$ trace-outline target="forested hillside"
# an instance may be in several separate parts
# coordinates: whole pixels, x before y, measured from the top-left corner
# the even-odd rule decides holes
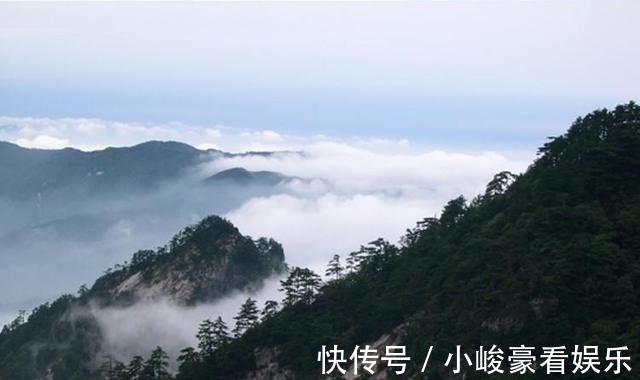
[[[89,379],[96,374],[96,366],[102,359],[102,332],[93,311],[108,306],[126,307],[142,301],[154,301],[166,298],[179,305],[191,305],[216,300],[235,291],[261,288],[264,280],[285,270],[284,255],[281,245],[272,239],[261,238],[256,240],[241,234],[235,226],[222,218],[211,216],[175,235],[168,244],[155,250],[142,250],[135,253],[130,261],[109,269],[89,288],[82,286],[76,296],[64,295],[52,303],[39,306],[25,319],[23,315],[4,328],[0,336],[0,379],[29,380],[46,378],[55,379]]]
[[[627,346],[632,371],[573,374],[569,356],[566,375],[584,379],[608,378],[635,379],[640,349],[640,106],[630,103],[611,110],[599,110],[576,120],[566,134],[552,139],[540,149],[539,156],[523,175],[499,172],[480,195],[469,201],[461,197],[449,201],[438,218],[425,218],[407,233],[397,246],[379,238],[344,256],[336,255],[328,264],[326,282],[307,268],[292,268],[281,286],[284,297],[282,308],[275,302],[265,304],[262,314],[251,298],[242,306],[233,326],[214,316],[200,325],[198,347],[186,347],[179,358],[168,358],[160,347],[146,358],[136,357],[126,364],[109,359],[85,372],[68,371],[88,357],[86,351],[72,349],[64,358],[41,348],[35,359],[31,354],[33,346],[25,337],[54,340],[65,334],[72,347],[90,347],[98,333],[78,319],[73,328],[57,323],[71,305],[83,304],[85,297],[95,297],[106,302],[131,302],[146,293],[113,292],[134,275],[163,281],[181,273],[181,268],[200,268],[197,262],[172,266],[168,272],[137,268],[138,263],[164,269],[166,260],[182,264],[180,250],[218,233],[219,229],[193,227],[176,236],[166,248],[136,255],[133,261],[99,279],[94,287],[79,297],[66,296],[34,313],[27,323],[10,326],[0,337],[0,378],[32,379],[23,364],[31,360],[42,374],[50,354],[56,358],[54,369],[66,371],[49,379],[163,380],[252,379],[322,379],[318,353],[323,345],[343,347],[347,358],[355,345],[405,345],[410,358],[405,374],[398,376],[381,364],[373,378],[483,379],[487,378],[528,379],[563,377],[548,374],[536,363],[534,373],[510,374],[505,360],[502,376],[474,370],[464,363],[459,374],[443,364],[458,345],[471,356],[481,346],[506,348],[523,345],[534,347],[539,358],[541,347],[585,345],[600,346],[600,360],[604,362],[605,348]],[[256,252],[281,252],[275,242],[255,241]],[[429,366],[422,372],[422,362],[433,345]],[[178,373],[169,372],[169,362],[178,360]],[[212,225],[233,228],[215,217]],[[251,267],[250,256],[241,261]]]
[[[631,102],[611,110],[599,110],[576,120],[567,133],[550,141],[541,148],[539,157],[521,177],[501,172],[487,187],[487,192],[469,201],[459,197],[449,202],[438,219],[425,219],[408,232],[400,248],[379,240],[348,257],[349,268],[343,273],[340,266],[333,265],[335,277],[307,302],[295,302],[230,343],[222,344],[215,352],[188,356],[176,378],[182,380],[232,379],[312,379],[321,377],[317,355],[322,345],[339,345],[347,350],[347,357],[355,346],[374,342],[382,337],[394,343],[405,345],[412,358],[404,377],[439,379],[453,378],[451,368],[443,367],[448,354],[458,345],[471,354],[481,345],[504,347],[524,345],[537,347],[550,346],[598,345],[602,348],[629,346],[632,367],[640,358],[640,107]],[[553,378],[540,369],[533,375],[505,374],[497,378]],[[489,378],[488,374],[464,369],[456,378]],[[430,365],[424,375],[419,371],[430,346],[434,346]],[[614,378],[613,373],[575,375],[579,378]],[[614,377],[629,380],[637,376],[635,369]],[[381,377],[395,377],[389,371]]]

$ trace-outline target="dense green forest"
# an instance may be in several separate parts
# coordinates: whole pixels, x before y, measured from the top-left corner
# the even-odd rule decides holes
[[[322,345],[339,345],[348,351],[358,345],[369,344],[386,335],[394,336],[393,343],[407,346],[407,354],[412,358],[403,377],[428,380],[463,378],[470,380],[497,377],[466,368],[456,377],[443,364],[458,344],[469,354],[483,347],[534,346],[538,357],[542,346],[567,346],[569,353],[575,345],[595,345],[604,348],[628,346],[632,368],[640,358],[640,107],[634,102],[608,110],[598,110],[576,120],[564,135],[551,139],[539,149],[539,156],[524,174],[498,173],[487,186],[486,192],[469,201],[460,196],[447,204],[438,218],[427,218],[416,224],[397,245],[378,239],[342,257],[336,254],[328,264],[326,282],[306,268],[292,268],[281,284],[284,297],[281,307],[274,302],[263,306],[247,299],[235,320],[236,328],[230,332],[226,322],[215,316],[200,325],[199,347],[185,348],[178,359],[179,369],[174,375],[168,371],[170,360],[159,347],[146,358],[136,357],[128,364],[107,359],[98,373],[106,380],[192,380],[256,378],[313,379],[322,378],[317,356]],[[566,376],[584,379],[608,378],[635,379],[637,369],[615,376],[611,373],[571,374],[570,357]],[[505,379],[554,378],[540,368],[534,373],[496,376]],[[433,350],[427,372],[421,373],[421,364],[432,345]],[[0,335],[0,345],[6,345],[15,332]],[[71,300],[63,298],[48,307],[52,311]],[[16,358],[6,354],[1,365],[7,368]],[[270,371],[261,373],[267,362]],[[397,377],[388,370],[387,377]]]
[[[597,345],[601,348],[629,346],[632,366],[640,357],[640,106],[630,103],[611,110],[598,110],[576,120],[566,134],[552,139],[539,150],[539,156],[525,173],[517,177],[509,173],[500,173],[488,184],[486,193],[468,201],[460,197],[449,202],[438,219],[425,219],[407,233],[399,248],[380,240],[348,256],[348,268],[342,268],[332,260],[327,273],[336,276],[306,302],[294,302],[231,342],[223,344],[214,352],[189,356],[175,378],[182,380],[231,379],[246,377],[256,366],[265,349],[272,348],[282,378],[312,379],[321,377],[317,354],[322,345],[338,345],[348,348],[374,341],[384,334],[401,329],[399,344],[406,345],[408,354],[416,358],[424,358],[430,346],[434,346],[431,366],[421,375],[421,360],[411,360],[407,374],[417,378],[442,379],[451,378],[451,369],[443,366],[448,354],[459,344],[470,352],[480,345],[506,347],[524,344],[536,347],[551,346]],[[548,378],[544,371],[538,370],[534,375],[504,374],[500,378]],[[569,364],[568,375],[580,378],[614,378],[612,373],[573,375]],[[466,379],[490,377],[483,372],[467,371]],[[614,377],[623,379],[637,378],[632,370]]]

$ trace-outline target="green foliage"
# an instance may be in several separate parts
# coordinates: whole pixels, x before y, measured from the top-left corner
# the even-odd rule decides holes
[[[343,276],[344,270],[343,266],[341,265],[340,256],[341,255],[335,254],[329,262],[326,270],[325,275],[330,278],[339,279]]]
[[[142,371],[142,375],[139,380],[168,380],[172,378],[168,371],[169,359],[168,355],[161,347],[157,347],[157,348],[153,350],[149,358],[145,362]]]
[[[283,301],[285,305],[293,305],[299,302],[306,304],[311,304],[315,298],[317,292],[321,285],[321,280],[319,276],[309,269],[307,268],[294,267],[290,272],[288,278],[280,282],[281,284],[281,291],[283,291],[285,296]]]
[[[106,358],[101,367],[101,380],[170,380],[174,378],[169,372],[169,358],[166,352],[160,347],[156,347],[151,353],[148,359],[138,356],[133,357],[128,366],[109,357]]]
[[[279,306],[279,302],[272,300],[266,300],[261,315],[262,319],[265,320],[274,316],[277,314]]]
[[[230,337],[228,333],[228,327],[221,317],[219,317],[214,321],[207,319],[200,324],[197,336],[199,343],[198,347],[202,356],[211,356],[219,348],[230,342]]]
[[[346,275],[322,285],[319,277],[307,268],[293,268],[282,284],[285,308],[276,313],[277,305],[271,304],[267,317],[232,341],[201,345],[199,353],[190,347],[182,352],[177,380],[239,379],[255,368],[258,349],[274,349],[278,364],[294,371],[297,379],[318,378],[317,350],[324,344],[336,344],[348,349],[375,340],[396,328],[405,332],[401,341],[413,358],[424,357],[430,345],[435,347],[430,360],[443,363],[456,344],[475,350],[479,345],[507,347],[523,344],[534,346],[572,345],[629,346],[633,364],[640,360],[640,107],[632,103],[610,110],[599,110],[577,120],[567,133],[545,144],[533,165],[521,177],[501,172],[488,184],[486,192],[468,204],[462,196],[447,203],[439,218],[426,218],[408,231],[399,248],[379,238],[346,257]],[[44,341],[56,335],[73,347],[55,364],[55,373],[66,379],[92,379],[79,365],[92,354],[86,351],[90,321],[69,322],[64,316],[78,299],[68,296],[34,310],[28,321],[0,334],[0,377],[18,380],[35,378],[44,371],[36,363],[51,363],[47,356],[56,357],[55,348],[40,351],[34,360],[24,343]],[[182,250],[196,249],[213,258],[220,252],[206,245],[217,236],[215,231],[193,225],[175,237],[170,245],[139,262],[157,265]],[[137,356],[126,368],[127,380],[168,379],[166,354],[158,348],[147,361]],[[254,269],[249,261],[270,251],[273,258],[282,252],[277,242],[244,240],[247,250],[232,259],[244,265],[244,269],[231,272],[239,277]],[[88,293],[99,294],[132,270],[130,265],[108,272]],[[441,366],[433,366],[427,375],[432,380],[448,378]],[[204,326],[201,342],[214,336],[213,321]],[[225,221],[217,218],[204,223],[226,228]],[[420,371],[418,361],[411,362],[408,374]],[[620,374],[619,379],[634,379],[635,372]],[[488,378],[472,371],[466,379]],[[525,378],[548,378],[541,371]],[[246,309],[257,317],[255,302]],[[226,325],[217,331],[226,337]],[[599,376],[583,375],[581,379],[595,379]]]
[[[372,341],[400,326],[406,332],[401,342],[413,358],[424,358],[429,346],[435,345],[430,361],[443,363],[458,343],[469,349],[495,344],[506,348],[524,343],[537,347],[559,345],[598,345],[602,347],[629,346],[633,364],[640,359],[640,108],[631,103],[608,110],[599,110],[577,120],[566,134],[550,141],[540,150],[541,155],[524,175],[516,177],[500,172],[489,185],[485,194],[476,198],[469,204],[460,196],[446,205],[439,219],[427,218],[409,231],[400,249],[379,240],[347,257],[347,276],[327,283],[306,302],[298,302],[299,267],[282,284],[286,296],[284,309],[220,350],[212,357],[190,368],[191,373],[177,375],[180,380],[237,379],[254,369],[256,348],[275,348],[278,364],[293,370],[299,379],[319,378],[317,353],[322,344],[338,344],[346,349]],[[433,366],[428,373],[429,379],[448,379],[441,366]],[[469,372],[466,379],[488,378],[481,373]],[[408,372],[419,372],[421,363],[414,361]],[[634,379],[634,371],[618,375],[619,379]],[[535,375],[521,378],[548,378],[539,370]],[[582,379],[597,379],[599,375],[581,375]]]
[[[238,315],[234,318],[235,322],[235,326],[233,332],[236,337],[240,336],[249,329],[253,327],[258,323],[259,319],[259,312],[256,301],[248,298],[244,304],[242,305]]]

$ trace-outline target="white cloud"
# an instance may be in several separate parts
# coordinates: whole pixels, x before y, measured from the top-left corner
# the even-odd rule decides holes
[[[188,307],[179,305],[167,300],[138,303],[130,307],[123,308],[119,307],[99,308],[93,307],[90,311],[96,318],[101,328],[104,338],[102,348],[105,354],[109,354],[120,361],[127,361],[134,355],[146,355],[157,346],[161,346],[170,354],[172,361],[176,359],[180,350],[186,347],[197,347],[196,335],[199,323],[206,319],[216,319],[219,315],[226,322],[230,330],[234,327],[233,318],[249,296],[258,302],[258,307],[262,308],[266,300],[272,300],[281,301],[282,295],[278,292],[279,284],[279,278],[273,278],[266,281],[263,288],[256,293],[246,292],[237,292],[215,302]]]
[[[61,149],[69,146],[69,141],[65,139],[62,139],[51,136],[45,135],[37,135],[31,139],[25,138],[20,138],[14,141],[15,143],[24,147],[29,148],[52,149]]]
[[[257,142],[270,143],[278,143],[282,141],[282,136],[274,131],[268,130],[257,132],[245,132],[241,134],[241,138],[242,137],[248,140],[252,140]]]
[[[288,149],[299,140],[306,140],[307,138],[298,139],[284,136],[272,130],[252,131],[220,125],[192,125],[175,122],[163,123],[120,122],[91,118],[37,118],[5,117],[0,116],[0,140],[10,141],[27,148],[59,148],[69,146],[84,150],[102,149],[108,146],[128,146],[151,140],[170,140],[184,142],[202,149],[224,149],[229,151],[266,150]]]
[[[418,152],[405,148],[402,153],[388,153],[383,150],[376,151],[359,147],[346,142],[323,141],[300,145],[299,150],[305,154],[291,153],[282,153],[269,157],[252,156],[228,158],[212,162],[207,169],[211,172],[238,166],[253,170],[273,170],[287,175],[305,178],[317,178],[329,181],[337,191],[344,193],[359,193],[381,192],[398,195],[418,192],[417,196],[432,196],[434,191],[472,195],[482,190],[485,183],[497,172],[503,170],[521,171],[526,168],[528,160],[513,159],[497,152],[467,153],[448,152],[437,150]]]
[[[408,227],[425,216],[432,215],[440,206],[439,201],[415,198],[400,198],[371,194],[359,194],[342,196],[330,193],[311,198],[282,195],[254,199],[238,209],[226,215],[243,233],[273,237],[282,243],[287,256],[287,261],[292,265],[310,267],[322,274],[327,261],[335,253],[343,255],[376,238],[383,237],[395,243]]]
[[[383,237],[395,243],[409,227],[424,217],[437,215],[447,201],[461,195],[469,199],[484,191],[485,186],[495,173],[504,170],[520,172],[527,168],[528,161],[513,159],[495,152],[471,153],[446,152],[439,150],[416,152],[407,148],[400,149],[401,153],[389,153],[388,144],[395,148],[404,147],[406,143],[374,144],[376,151],[365,144],[341,142],[323,139],[298,146],[303,153],[279,153],[269,157],[249,156],[220,159],[205,165],[205,170],[210,173],[233,167],[242,167],[252,170],[269,170],[314,181],[294,181],[289,184],[290,193],[254,199],[225,215],[245,233],[273,237],[284,244],[288,260],[292,265],[309,266],[321,271],[330,256],[336,253],[345,254],[378,237]]]
[[[482,191],[494,173],[504,170],[522,172],[530,161],[499,152],[462,152],[422,149],[401,138],[393,139],[370,138],[338,139],[326,136],[290,136],[271,131],[252,131],[222,126],[197,126],[178,123],[155,124],[115,122],[96,119],[0,118],[0,140],[14,141],[26,146],[71,146],[87,149],[109,145],[116,146],[130,145],[152,139],[182,141],[204,149],[212,148],[237,152],[253,150],[276,150],[282,152],[269,156],[249,156],[217,159],[201,166],[202,175],[210,175],[225,169],[238,166],[253,170],[268,170],[299,178],[288,183],[282,193],[254,198],[225,214],[246,235],[272,237],[283,243],[287,260],[291,265],[308,266],[321,273],[330,256],[337,253],[343,255],[376,238],[383,237],[394,243],[419,219],[438,214],[447,201],[462,194],[469,199]],[[144,248],[166,240],[173,231],[160,230],[161,222],[145,234],[129,233],[128,224],[116,224],[112,230],[121,246]],[[179,204],[200,217],[209,211],[200,203],[187,204],[181,199]],[[92,263],[111,262],[113,258],[96,257]],[[120,249],[108,249],[122,257],[130,255]],[[74,269],[77,261],[64,267]],[[123,203],[120,207],[131,208],[129,204]]]
[[[390,155],[363,150],[344,144],[321,143],[308,146],[308,154],[280,154],[273,157],[245,157],[219,160],[211,163],[213,170],[239,166],[254,170],[273,170],[290,175],[318,179],[310,182],[294,181],[289,186],[291,193],[253,199],[226,216],[245,233],[273,237],[284,244],[288,260],[292,265],[309,266],[320,271],[330,256],[336,253],[343,255],[376,238],[383,237],[394,243],[417,221],[428,216],[436,216],[447,201],[461,195],[469,199],[482,192],[486,183],[496,173],[502,170],[521,171],[526,167],[526,162],[511,160],[497,153],[466,154],[435,151],[418,154]]]
[[[0,137],[26,146],[55,147],[70,145],[87,149],[102,145],[129,145],[152,139],[182,141],[204,149],[219,149],[238,152],[256,150],[283,151],[271,156],[244,156],[218,159],[202,165],[203,176],[234,167],[273,171],[303,179],[289,182],[286,193],[265,198],[255,198],[227,215],[245,233],[257,236],[271,236],[284,243],[289,261],[295,265],[318,266],[334,253],[346,253],[364,243],[381,236],[395,242],[407,227],[423,217],[435,215],[448,200],[462,194],[470,198],[481,192],[492,175],[502,170],[523,171],[530,160],[516,159],[498,152],[455,152],[439,150],[425,150],[413,147],[407,139],[337,139],[324,136],[288,136],[270,130],[254,131],[222,126],[196,126],[179,123],[155,124],[115,122],[96,119],[5,118],[0,118]]]
[[[412,146],[409,140],[370,138],[338,139],[325,136],[290,136],[268,130],[251,131],[217,125],[197,126],[178,123],[153,124],[116,122],[97,119],[0,118],[0,139],[16,142],[24,146],[52,147],[71,146],[86,149],[101,147],[130,145],[153,139],[182,141],[204,149],[214,148],[228,151],[271,150],[280,152],[270,156],[250,156],[216,159],[201,166],[202,175],[210,175],[221,170],[238,166],[253,170],[268,170],[299,178],[287,183],[281,193],[253,198],[225,214],[245,235],[273,237],[283,244],[287,262],[292,265],[309,267],[322,274],[329,258],[335,253],[343,255],[381,236],[394,243],[419,219],[438,214],[445,202],[461,194],[471,198],[481,191],[494,173],[504,170],[519,172],[525,169],[528,162],[499,152],[459,152],[423,149]],[[215,303],[193,307],[182,307],[166,301],[138,304],[128,308],[92,309],[104,331],[104,351],[121,360],[128,360],[133,355],[145,355],[159,344],[175,357],[180,349],[197,343],[195,337],[198,325],[204,319],[222,316],[228,323],[249,294],[239,293]],[[148,247],[167,239],[164,218],[156,218],[159,222],[148,224],[155,218],[145,218],[145,233],[137,233],[136,224],[125,220],[113,225],[104,241],[115,244],[106,246],[105,252],[119,252],[110,257],[101,257],[102,253],[88,253],[86,247],[95,248],[101,245],[82,243],[82,250],[64,249],[63,252],[94,258],[88,262],[69,255],[57,259],[56,271],[76,271],[82,264],[99,265],[129,254],[124,247]],[[277,281],[273,279],[256,297],[261,301],[279,298]],[[187,203],[180,199],[174,201],[199,217],[208,212],[201,202]],[[30,275],[42,277],[47,272],[33,270],[29,265]],[[134,211],[130,204],[122,203],[120,207]],[[157,207],[150,200],[147,208]],[[42,240],[48,247],[53,243]],[[69,281],[63,275],[60,281]]]

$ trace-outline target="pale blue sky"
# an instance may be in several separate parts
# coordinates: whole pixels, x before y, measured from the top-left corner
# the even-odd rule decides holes
[[[561,133],[578,114],[637,98],[640,93],[640,25],[640,3],[631,1],[351,3],[254,3],[53,4],[0,4],[0,116],[96,117],[108,120],[218,124],[297,135],[325,134],[334,136],[406,138],[435,145],[485,147],[489,149],[515,149],[539,145],[544,137]]]

